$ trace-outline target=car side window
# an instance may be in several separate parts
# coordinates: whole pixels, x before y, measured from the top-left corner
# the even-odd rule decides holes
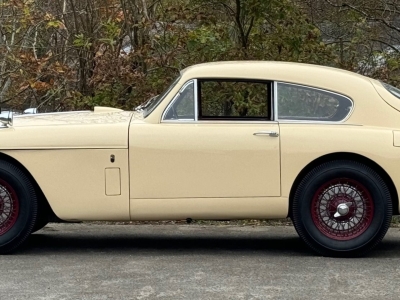
[[[164,116],[163,120],[194,120],[195,118],[194,92],[194,82],[190,81],[184,85],[169,107],[168,107]]]
[[[208,119],[235,120],[242,120],[257,119],[270,120],[270,103],[271,95],[269,82],[236,80],[199,80],[198,86],[199,104],[199,119],[208,120]]]
[[[349,114],[354,103],[347,97],[331,92],[309,87],[285,83],[277,83],[278,120],[299,120],[322,121],[340,121],[345,119]]]

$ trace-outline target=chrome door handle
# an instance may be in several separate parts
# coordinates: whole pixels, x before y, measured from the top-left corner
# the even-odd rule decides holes
[[[263,136],[267,135],[273,137],[278,137],[279,135],[279,133],[274,131],[259,131],[254,133],[253,134],[253,135],[258,136]]]

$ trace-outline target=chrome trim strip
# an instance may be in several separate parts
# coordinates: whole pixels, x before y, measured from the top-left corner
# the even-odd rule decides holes
[[[252,125],[261,124],[273,124],[278,125],[278,122],[274,121],[258,121],[260,120],[252,121],[245,121],[225,120],[199,120],[201,121],[186,120],[180,121],[182,120],[166,120],[162,122],[165,123],[182,123],[189,124],[187,123],[194,124],[198,124],[196,125],[203,124],[212,124],[216,125],[221,124],[254,124]]]
[[[278,124],[278,121],[242,121],[226,120],[228,121],[218,120],[208,121],[204,120],[196,121],[185,119],[179,120],[165,120],[161,123],[177,124],[181,123],[190,124],[212,124],[216,125],[221,124],[250,124],[254,125],[259,124]],[[340,122],[315,121],[295,121],[285,120],[283,121],[279,121],[279,124],[284,124],[289,125],[287,124],[295,125],[293,124],[302,125],[319,125],[352,126],[365,126],[361,124],[348,124]]]
[[[167,106],[164,111],[161,118],[161,123],[171,121],[171,120],[164,120],[165,116],[169,109],[174,103],[176,100],[180,95],[185,88],[189,85],[195,82],[193,81],[195,80],[191,79],[184,84],[182,86],[179,90],[178,92],[173,98]],[[174,121],[178,121],[179,123],[179,120],[173,120]],[[193,121],[192,119],[191,121]]]
[[[278,82],[276,81],[274,81],[273,96],[273,112],[274,114],[273,119],[274,121],[278,121]]]
[[[44,113],[28,114],[20,114],[14,117],[21,118],[29,118],[33,116],[44,116],[60,114],[68,114],[83,113],[94,112],[91,110],[82,110],[78,111],[71,111],[55,112],[51,112],[47,113],[43,112]]]
[[[324,123],[337,124],[341,124],[348,120],[351,115],[354,111],[355,105],[354,101],[349,97],[345,95],[335,92],[315,87],[304,85],[287,82],[279,81],[275,81],[274,83],[274,87],[276,87],[276,97],[277,99],[278,93],[278,85],[279,83],[287,85],[302,87],[314,90],[320,91],[326,93],[336,95],[347,99],[352,103],[351,108],[346,117],[339,121],[318,121],[314,120],[310,121],[306,120],[288,120],[284,119],[280,120],[278,116],[278,109],[276,109],[276,118],[275,120],[279,121],[279,123],[287,122],[288,123],[308,123],[319,124]],[[276,99],[276,104],[278,103]]]
[[[349,126],[365,126],[361,124],[353,124],[349,123],[347,124],[340,121],[307,121],[285,120],[281,120],[280,122],[279,120],[279,124],[289,124],[308,125],[314,125],[312,124],[319,125],[339,125],[344,126],[342,125]]]
[[[196,79],[194,79],[194,110],[195,122],[199,121],[198,120],[198,80]]]
[[[192,119],[175,119],[173,120],[163,120],[162,123],[198,123]]]
[[[277,121],[249,121],[221,120],[204,120],[196,121],[185,119],[187,120],[181,119],[183,120],[164,120],[163,123],[178,124],[178,123],[193,124],[215,124],[213,125],[222,124],[254,124],[252,125],[261,124],[273,124],[277,125],[278,123]],[[280,121],[279,120],[279,124],[283,124],[312,125],[324,125],[347,126],[365,126],[360,124],[347,124],[338,122],[316,121],[305,121],[287,120]]]

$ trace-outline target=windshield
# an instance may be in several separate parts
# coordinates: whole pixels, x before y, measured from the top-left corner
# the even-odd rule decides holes
[[[400,89],[386,83],[382,82],[381,83],[391,94],[400,99]]]
[[[165,97],[176,85],[180,79],[179,75],[173,82],[162,94],[155,96],[151,98],[141,105],[135,108],[135,110],[142,110],[143,112],[143,117],[145,118],[149,115],[150,115],[153,110],[160,104]]]

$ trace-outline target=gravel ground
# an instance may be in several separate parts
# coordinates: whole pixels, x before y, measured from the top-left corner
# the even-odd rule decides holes
[[[184,225],[112,225],[86,223],[82,224],[50,224],[40,231],[32,235],[25,249],[13,255],[0,256],[0,299],[161,299],[369,299],[398,299],[400,292],[400,228],[391,228],[382,244],[367,257],[355,259],[324,258],[315,255],[301,242],[292,226],[261,226],[205,225],[198,224]]]

